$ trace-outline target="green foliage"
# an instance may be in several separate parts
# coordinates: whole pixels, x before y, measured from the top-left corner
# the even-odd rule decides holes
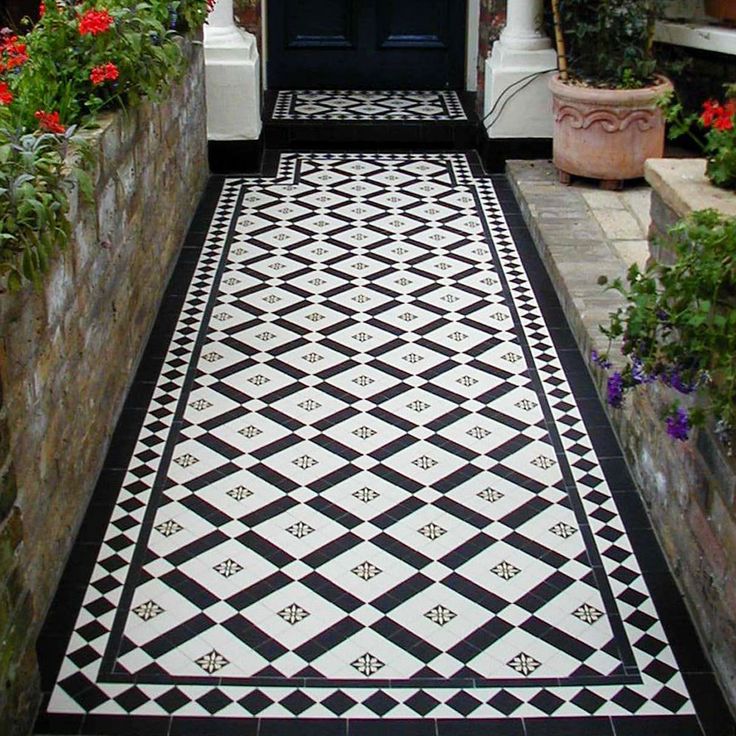
[[[656,64],[652,53],[654,22],[663,6],[662,0],[601,0],[595,3],[588,0],[560,0],[560,16],[568,57],[569,71],[574,80],[580,83],[596,87],[613,88],[639,88],[653,82]]]
[[[676,262],[670,266],[654,264],[641,273],[635,264],[629,271],[626,285],[617,280],[611,285],[627,299],[627,305],[611,315],[609,325],[601,327],[611,340],[623,338],[622,351],[628,360],[622,374],[624,391],[656,379],[684,394],[697,390],[704,400],[701,405],[688,411],[689,425],[703,424],[707,418],[715,419],[723,430],[736,428],[736,218],[728,218],[712,210],[693,212],[668,233],[676,250]],[[670,413],[671,418],[677,409],[675,404]]]
[[[64,163],[65,145],[60,146],[56,135],[48,134],[19,134],[0,127],[0,276],[10,290],[18,289],[26,279],[37,285],[48,268],[52,255],[67,244],[70,226],[66,216],[68,206],[66,193],[63,185],[65,180]],[[68,142],[73,132],[72,128],[64,135],[64,145]]]

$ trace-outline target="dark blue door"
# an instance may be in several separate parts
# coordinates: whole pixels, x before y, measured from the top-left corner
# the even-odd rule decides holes
[[[466,0],[268,0],[268,80],[270,88],[341,89],[434,89],[463,88],[466,15]]]

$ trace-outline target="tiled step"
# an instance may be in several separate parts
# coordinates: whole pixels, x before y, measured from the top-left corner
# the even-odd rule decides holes
[[[479,122],[474,110],[474,95],[444,90],[439,91],[313,90],[280,90],[267,92],[264,121],[264,140],[267,148],[292,149],[306,146],[328,148],[337,144],[364,148],[414,147],[462,150],[476,147]]]

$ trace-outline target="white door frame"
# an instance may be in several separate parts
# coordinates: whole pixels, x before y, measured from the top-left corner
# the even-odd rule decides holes
[[[466,41],[466,60],[465,91],[477,92],[477,64],[479,49],[480,0],[467,0]],[[267,75],[266,70],[268,55],[268,0],[262,0],[261,7],[261,32],[262,42],[261,55],[262,71],[261,76],[263,89],[267,89]]]

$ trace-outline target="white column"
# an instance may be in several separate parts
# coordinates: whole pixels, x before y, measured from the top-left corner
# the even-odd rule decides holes
[[[547,88],[547,71],[556,68],[557,59],[551,41],[541,30],[543,10],[542,0],[507,0],[507,22],[499,40],[494,43],[490,57],[486,61],[486,83],[484,103],[485,124],[490,138],[543,138],[552,136],[552,109],[551,96]]]
[[[255,36],[236,26],[233,17],[233,0],[218,0],[204,28],[205,69],[208,139],[220,141],[235,140],[257,140],[261,132],[261,109],[260,64]]]
[[[501,39],[506,48],[530,51],[551,48],[551,41],[540,30],[542,24],[543,6],[542,0],[508,0],[507,7],[507,18],[506,25],[501,34]]]

